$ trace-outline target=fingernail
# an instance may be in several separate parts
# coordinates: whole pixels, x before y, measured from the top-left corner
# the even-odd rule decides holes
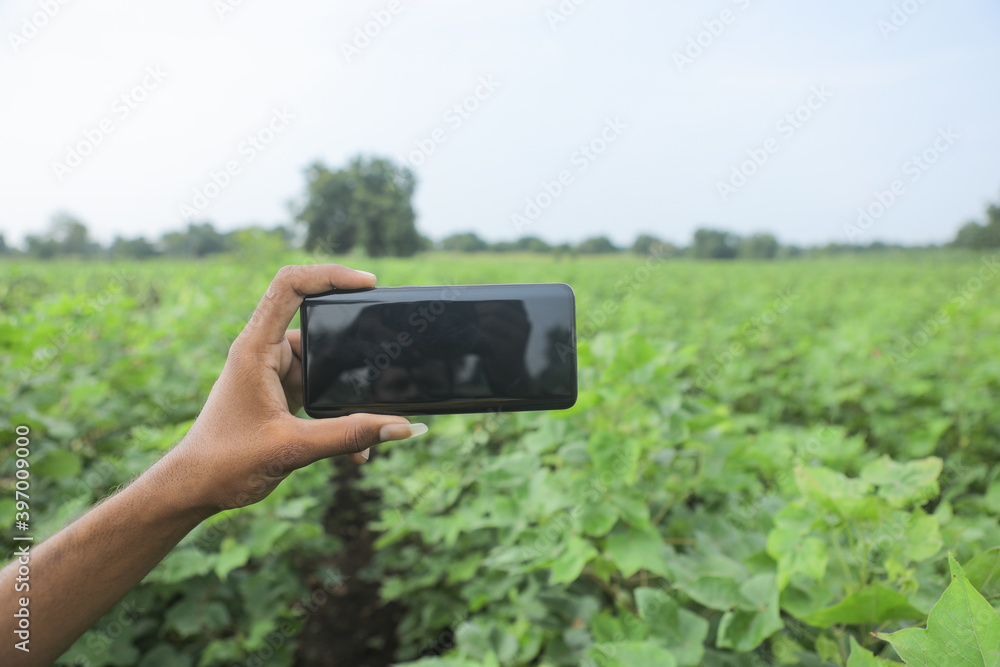
[[[360,270],[356,270],[355,268],[355,272],[363,275],[368,277],[374,281],[376,278],[375,274],[366,271]]]
[[[370,448],[367,448],[359,453],[362,458],[366,461],[368,461],[370,454]]]
[[[412,424],[392,424],[383,426],[380,431],[380,442],[401,440],[422,435],[428,432],[428,426],[419,422]]]

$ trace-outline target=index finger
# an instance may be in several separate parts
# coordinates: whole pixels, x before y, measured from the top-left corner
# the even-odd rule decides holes
[[[309,265],[285,266],[279,270],[256,309],[243,333],[251,342],[262,345],[281,342],[289,325],[306,295],[324,292],[335,288],[354,289],[374,287],[377,279],[373,274],[338,265]]]

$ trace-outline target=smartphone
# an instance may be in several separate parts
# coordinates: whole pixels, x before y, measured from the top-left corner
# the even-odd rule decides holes
[[[416,415],[564,409],[573,406],[577,397],[575,295],[566,284],[502,284],[492,285],[378,287],[364,290],[337,290],[305,298],[300,310],[304,409],[313,418],[335,417],[353,413]]]

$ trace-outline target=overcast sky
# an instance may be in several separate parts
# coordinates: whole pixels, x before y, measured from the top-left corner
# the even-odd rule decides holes
[[[917,243],[947,241],[967,219],[980,219],[986,203],[1000,199],[1000,4],[986,0],[843,0],[836,3],[748,0],[668,2],[649,0],[434,0],[316,1],[210,0],[177,3],[128,0],[7,0],[0,4],[0,194],[0,230],[11,243],[43,230],[58,209],[74,213],[105,243],[116,234],[153,236],[184,226],[192,214],[225,230],[253,223],[271,225],[291,220],[290,204],[304,192],[303,167],[318,159],[337,167],[359,152],[380,154],[414,166],[419,229],[433,238],[471,229],[493,241],[531,234],[556,242],[603,234],[624,245],[643,231],[685,244],[697,226],[711,225],[743,233],[770,231],[786,242],[804,243],[884,240]]]

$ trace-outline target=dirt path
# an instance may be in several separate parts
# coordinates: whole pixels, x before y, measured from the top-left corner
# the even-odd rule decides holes
[[[308,616],[296,656],[296,667],[384,667],[393,664],[393,656],[397,646],[395,630],[402,617],[403,609],[397,602],[382,607],[377,582],[365,581],[359,574],[371,560],[375,536],[366,528],[370,517],[364,511],[366,504],[376,501],[378,495],[358,489],[355,483],[360,476],[359,468],[345,458],[335,460],[336,472],[333,482],[336,488],[334,500],[324,520],[325,530],[343,541],[343,547],[329,558],[311,562],[304,573],[313,582],[314,593],[321,594],[325,585],[311,574],[326,567],[342,574],[343,580],[339,586],[327,587],[328,600]]]

